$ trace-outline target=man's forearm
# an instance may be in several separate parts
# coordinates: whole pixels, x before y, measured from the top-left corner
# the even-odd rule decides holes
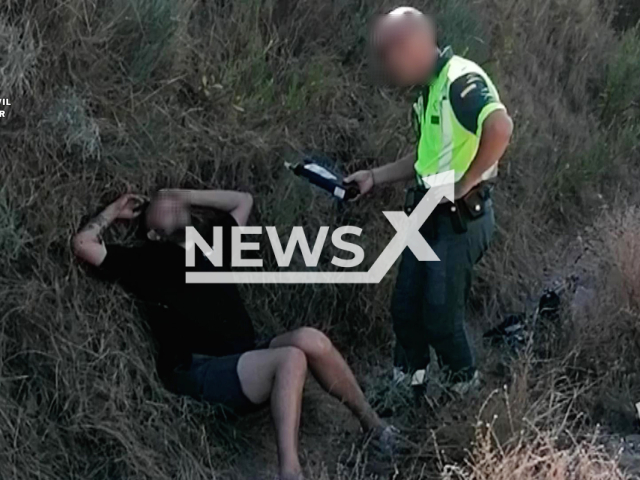
[[[103,231],[118,217],[119,209],[116,201],[114,203],[105,208],[102,212],[92,219],[76,234],[87,239],[91,238],[100,241]]]
[[[477,154],[468,169],[465,173],[461,181],[472,187],[479,183],[482,179],[483,174],[495,165],[503,156],[509,143],[513,128],[512,122],[508,115],[503,111],[497,111],[488,117],[485,122],[481,139]]]
[[[172,189],[166,191],[179,196],[184,201],[190,205],[195,206],[206,207],[228,212],[232,211],[244,202],[248,201],[250,195],[242,192],[226,190],[198,190]]]
[[[93,265],[97,266],[101,264],[106,256],[106,248],[102,239],[102,234],[107,227],[119,216],[127,197],[122,197],[119,200],[113,203],[95,217],[76,234],[72,243],[74,253],[80,258]]]
[[[404,181],[412,179],[415,175],[414,165],[415,161],[415,153],[410,153],[395,162],[375,168],[372,172],[375,185],[381,185],[387,183],[392,183],[400,181]]]
[[[237,191],[221,190],[185,190],[176,189],[165,191],[171,194],[178,195],[182,200],[189,205],[215,209],[231,214],[241,226],[246,225],[249,216],[253,206],[253,199],[251,195],[247,193]]]

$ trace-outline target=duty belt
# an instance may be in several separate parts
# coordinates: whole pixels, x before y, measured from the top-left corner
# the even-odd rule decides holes
[[[491,192],[494,185],[486,182],[481,182],[463,197],[453,202],[447,202],[437,205],[429,218],[434,219],[439,216],[444,215],[450,216],[455,231],[459,233],[466,232],[467,222],[471,221],[484,215],[488,206],[490,205]],[[404,211],[410,215],[424,197],[429,190],[422,186],[418,186],[407,190]]]

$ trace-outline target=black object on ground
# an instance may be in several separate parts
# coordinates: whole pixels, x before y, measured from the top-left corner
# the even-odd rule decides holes
[[[507,314],[503,321],[495,327],[484,333],[483,338],[489,341],[494,345],[501,344],[506,344],[516,350],[525,345],[527,340],[527,316],[525,312]],[[539,300],[536,318],[544,320],[558,321],[560,317],[561,298],[557,290],[549,289],[545,289]],[[535,322],[529,326],[535,329]]]
[[[525,313],[514,313],[512,314],[508,314],[500,324],[486,332],[483,337],[491,342],[491,344],[501,344],[505,343],[512,348],[516,349],[524,345],[526,341],[525,328],[525,323],[526,317]]]
[[[559,319],[560,305],[561,302],[559,294],[555,291],[547,288],[540,299],[538,307],[538,317],[548,320],[555,320]]]

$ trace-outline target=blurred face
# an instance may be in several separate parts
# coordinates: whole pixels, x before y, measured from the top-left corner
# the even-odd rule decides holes
[[[185,227],[190,224],[191,216],[187,205],[178,197],[169,193],[164,194],[160,193],[157,197],[153,199],[148,208],[146,214],[146,224],[149,231],[148,237],[152,240],[158,240],[177,241],[183,239]]]
[[[432,27],[423,19],[414,17],[398,18],[387,15],[381,18],[374,31],[374,50],[385,71],[391,78],[393,82],[401,86],[409,86],[423,84],[434,68],[437,57],[437,47]]]

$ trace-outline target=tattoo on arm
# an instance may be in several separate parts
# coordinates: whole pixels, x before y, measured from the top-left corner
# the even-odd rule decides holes
[[[106,208],[99,214],[89,221],[76,235],[73,240],[73,248],[75,253],[78,257],[95,266],[99,266],[103,262],[106,255],[106,248],[102,238],[102,234],[107,227],[117,218],[122,208],[123,201],[120,200],[113,203]]]
[[[107,217],[104,212],[102,212],[90,221],[85,227],[81,229],[79,233],[94,236],[98,243],[103,243],[102,234],[105,228],[111,223]]]

